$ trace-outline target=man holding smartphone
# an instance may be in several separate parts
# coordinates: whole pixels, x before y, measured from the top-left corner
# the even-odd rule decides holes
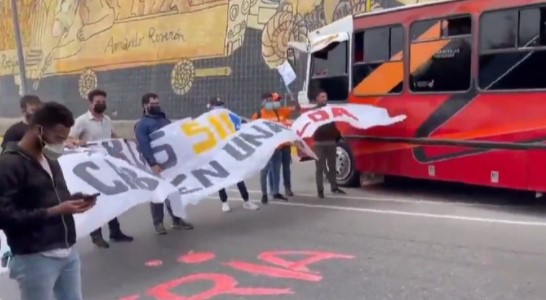
[[[74,123],[73,115],[65,106],[50,101],[37,110],[31,120],[28,129],[20,142],[9,144],[0,156],[0,229],[5,232],[12,255],[9,260],[10,277],[18,282],[22,300],[66,299],[75,300],[82,300],[80,258],[73,246],[76,241],[76,232],[73,215],[87,211],[95,205],[96,197],[80,195],[70,195],[59,163],[50,157],[59,156],[64,151],[64,142],[68,136],[70,128]]]

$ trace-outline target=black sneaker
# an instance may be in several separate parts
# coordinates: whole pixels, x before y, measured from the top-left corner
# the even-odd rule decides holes
[[[102,237],[98,237],[96,238],[92,238],[92,241],[94,245],[98,247],[98,248],[107,249],[110,247],[109,243],[105,241]]]
[[[286,196],[291,197],[295,196],[294,195],[294,194],[291,189],[287,188],[289,189],[285,189],[285,192]]]
[[[334,188],[336,189],[332,189],[332,191],[330,191],[334,194],[343,195],[347,194],[344,191],[338,188]]]
[[[180,218],[176,218],[174,219],[173,220],[173,228],[179,230],[190,230],[194,229],[194,226],[191,224],[184,221],[184,220]]]
[[[289,201],[288,200],[285,196],[281,195],[283,194],[278,193],[278,194],[273,195],[273,198],[277,200]]]
[[[164,223],[159,223],[155,225],[154,228],[157,234],[162,235],[166,235],[167,233],[167,232],[163,224]]]
[[[323,191],[319,191],[318,194],[318,198],[323,199],[325,198],[324,193]]]
[[[124,233],[120,232],[119,232],[115,234],[110,236],[110,239],[115,242],[131,242],[135,239],[133,237],[125,235]]]
[[[268,199],[267,195],[263,195],[261,199],[262,204],[268,204]]]

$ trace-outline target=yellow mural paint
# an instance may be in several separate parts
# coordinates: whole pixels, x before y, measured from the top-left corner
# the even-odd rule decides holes
[[[242,48],[245,43],[257,43],[245,40],[247,29],[261,30],[261,50],[263,61],[271,70],[285,61],[289,41],[305,42],[308,31],[314,30],[348,15],[379,9],[387,8],[382,0],[285,0],[281,1],[261,0],[171,0],[165,1],[139,0],[20,0],[19,10],[27,75],[34,89],[38,89],[41,79],[51,76],[79,75],[79,92],[82,97],[101,84],[96,73],[136,67],[149,67],[161,64],[172,64],[171,85],[174,94],[182,95],[190,91],[196,77],[231,76],[233,68],[228,62],[203,69],[194,68],[194,60],[229,57]],[[0,32],[6,33],[0,36],[0,76],[11,75],[19,85],[17,55],[14,42],[10,1],[0,1]],[[416,4],[417,0],[388,1],[390,6],[395,5]]]

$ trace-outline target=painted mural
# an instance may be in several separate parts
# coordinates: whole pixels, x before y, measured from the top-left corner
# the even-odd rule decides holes
[[[101,88],[114,95],[113,118],[131,119],[137,117],[140,109],[134,100],[141,94],[152,90],[160,94],[176,118],[200,113],[210,93],[226,98],[234,109],[249,115],[255,107],[256,99],[264,90],[279,89],[279,79],[274,68],[285,60],[288,41],[303,41],[308,31],[321,27],[347,15],[365,12],[369,0],[20,0],[18,5],[25,59],[25,67],[29,89],[44,98],[64,102],[76,110],[83,110],[86,102],[82,100],[91,89]],[[9,1],[0,1],[0,106],[0,118],[16,114],[20,77]],[[421,2],[417,0],[371,0],[370,8],[380,9]],[[301,66],[297,71],[303,75]]]

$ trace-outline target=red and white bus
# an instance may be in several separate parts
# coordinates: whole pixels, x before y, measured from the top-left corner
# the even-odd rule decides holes
[[[380,11],[345,18],[309,34],[307,44],[291,43],[293,47],[310,53],[306,83],[303,91],[297,96],[302,104],[309,103],[307,94],[318,88],[326,90],[331,100],[359,104],[370,104],[386,108],[391,115],[404,114],[408,116],[403,123],[361,131],[339,124],[344,139],[338,148],[338,182],[347,186],[357,183],[361,174],[381,179],[385,175],[458,182],[541,192],[546,190],[546,116],[546,66],[546,0],[460,0],[437,2]]]

